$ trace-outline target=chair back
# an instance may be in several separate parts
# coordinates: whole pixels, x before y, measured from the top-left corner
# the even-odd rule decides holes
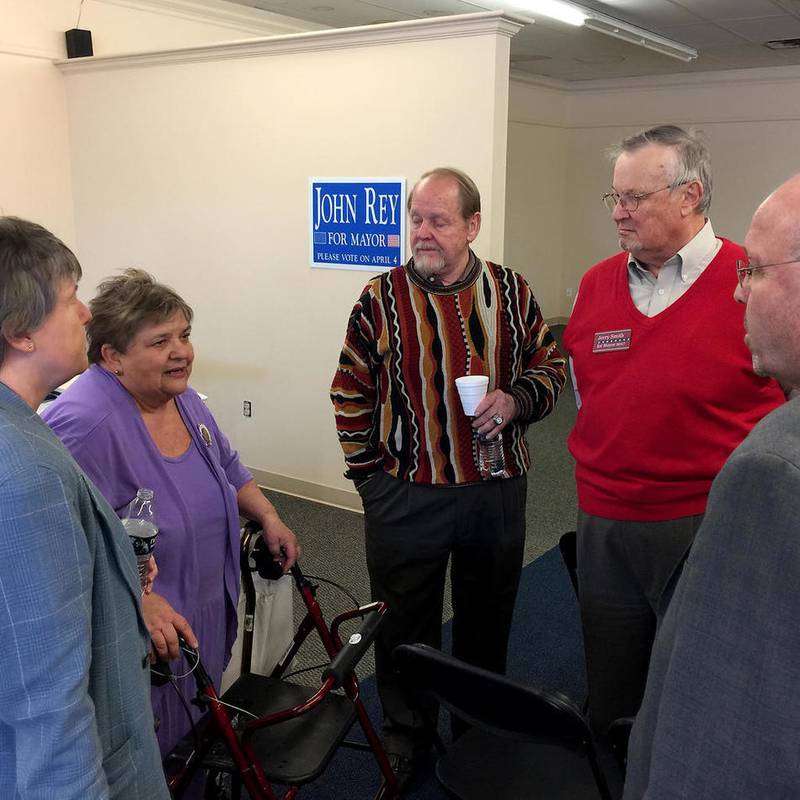
[[[426,645],[401,645],[394,650],[394,662],[401,678],[408,687],[416,691],[427,691],[452,713],[468,723],[501,736],[531,741],[558,741],[563,744],[584,744],[591,741],[591,733],[587,722],[574,702],[561,692],[520,684],[504,676],[476,667]]]
[[[561,692],[518,683],[506,677],[474,666],[423,644],[399,645],[393,652],[393,659],[400,678],[410,690],[429,693],[453,714],[473,726],[457,740],[437,764],[437,777],[452,796],[466,800],[482,800],[491,796],[503,800],[540,796],[557,800],[612,799],[608,781],[600,765],[588,721],[573,701]]]

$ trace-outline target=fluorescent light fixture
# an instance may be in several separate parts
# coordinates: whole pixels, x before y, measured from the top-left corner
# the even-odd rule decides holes
[[[573,3],[565,2],[561,0],[513,0],[510,4],[513,8],[525,12],[554,19],[575,26],[584,26],[590,29],[683,61],[689,62],[697,58],[698,54],[697,50],[634,25]],[[509,7],[506,2],[499,5]]]
[[[520,10],[547,17],[575,26],[583,25],[588,13],[583,9],[574,5],[558,0],[516,0],[513,5]]]
[[[698,54],[697,50],[638,27],[614,18],[588,10],[584,24],[587,28],[683,61],[689,62],[697,58]]]

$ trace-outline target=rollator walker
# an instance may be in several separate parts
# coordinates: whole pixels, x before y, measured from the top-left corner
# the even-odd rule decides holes
[[[243,785],[251,800],[293,800],[303,786],[319,778],[340,745],[371,751],[377,765],[380,782],[373,800],[392,800],[399,796],[396,777],[361,699],[355,667],[371,645],[387,608],[383,602],[374,602],[344,611],[327,624],[316,598],[318,586],[311,582],[296,563],[289,572],[307,610],[290,645],[268,677],[249,672],[252,640],[244,639],[242,651],[242,674],[221,697],[204,669],[200,654],[181,640],[181,645],[198,689],[193,702],[207,712],[163,762],[171,796],[179,800],[198,769],[209,771],[205,797],[217,797],[213,786],[218,775],[230,774],[231,800],[240,800]],[[258,526],[249,522],[242,534],[242,583],[251,615],[254,607],[253,571],[265,578],[277,578],[283,573],[263,544]],[[315,629],[331,662],[323,669],[319,688],[294,683],[283,678],[308,635]],[[346,621],[361,618],[361,627],[343,642],[340,628]],[[367,743],[345,740],[356,720],[363,731]]]

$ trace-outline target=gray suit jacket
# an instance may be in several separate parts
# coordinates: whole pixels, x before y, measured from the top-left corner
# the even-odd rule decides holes
[[[148,636],[140,611],[139,588],[134,556],[118,518],[51,431],[15,393],[0,383],[0,799],[87,800],[114,798],[121,800],[168,800],[155,736],[149,695]]]
[[[732,454],[712,486],[706,515],[673,593],[653,649],[645,697],[631,736],[625,800],[779,800],[800,798],[800,397],[770,413]]]

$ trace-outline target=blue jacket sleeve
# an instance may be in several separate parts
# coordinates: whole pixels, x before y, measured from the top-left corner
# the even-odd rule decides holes
[[[93,704],[88,692],[92,634],[91,626],[92,558],[85,535],[68,500],[61,479],[48,468],[33,465],[0,484],[0,643],[0,721],[14,731],[17,796],[26,800],[94,800],[108,797]]]

